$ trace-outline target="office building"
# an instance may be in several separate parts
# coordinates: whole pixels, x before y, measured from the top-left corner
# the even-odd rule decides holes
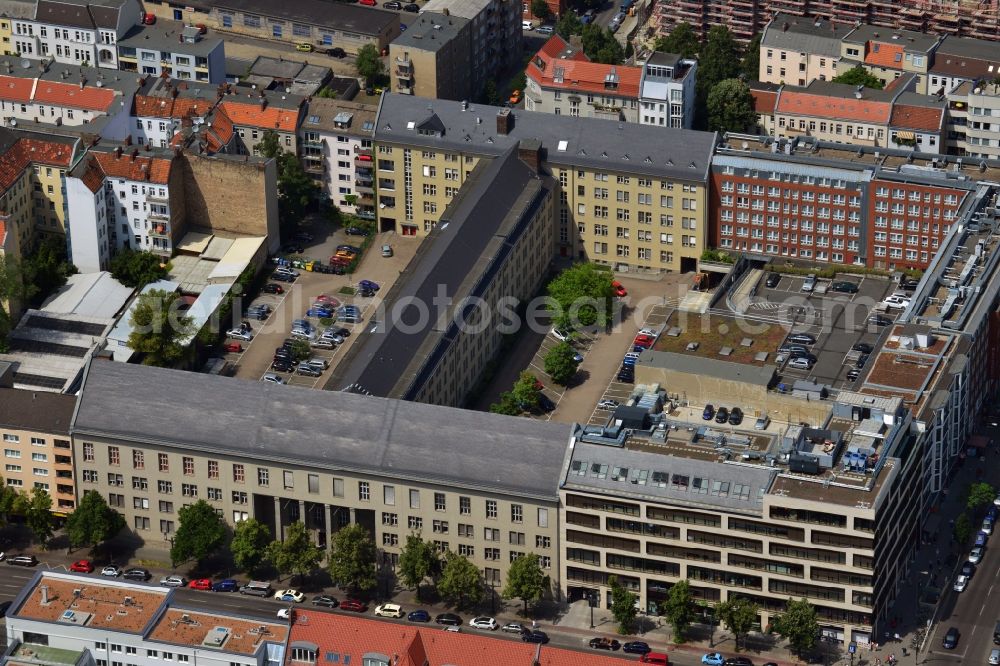
[[[639,87],[639,123],[676,128],[692,129],[694,120],[694,107],[696,96],[697,60],[683,58],[676,54],[653,52],[643,64]]]
[[[226,74],[224,41],[218,37],[203,35],[201,29],[176,22],[164,21],[155,25],[135,27],[119,41],[120,69],[154,77],[167,76],[177,80],[201,82],[207,84],[220,84],[226,82]]]

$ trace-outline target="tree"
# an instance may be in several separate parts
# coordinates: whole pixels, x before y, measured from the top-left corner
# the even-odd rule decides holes
[[[324,553],[313,541],[310,534],[302,521],[295,521],[286,528],[284,540],[273,540],[267,548],[267,558],[281,574],[291,574],[302,578],[311,572],[319,563]]]
[[[8,486],[0,476],[0,525],[6,524],[8,516],[13,513],[20,494],[12,486]]]
[[[258,145],[258,149],[261,156],[268,159],[275,158],[284,152],[281,146],[278,134],[273,130],[269,129],[264,131],[261,140]]]
[[[477,567],[465,557],[448,551],[445,556],[445,562],[441,577],[437,584],[437,589],[443,598],[461,608],[468,602],[474,605],[479,603],[484,595],[484,582],[481,573]]]
[[[789,598],[785,612],[773,620],[772,625],[775,631],[780,634],[788,640],[792,648],[800,657],[814,646],[819,629],[815,608],[804,598],[797,601]]]
[[[953,535],[955,540],[960,544],[965,544],[970,538],[972,534],[972,521],[968,513],[962,512],[955,521],[953,529]]]
[[[373,589],[377,583],[375,567],[376,555],[376,547],[369,534],[362,525],[356,523],[344,527],[333,535],[333,549],[328,562],[328,571],[331,577],[340,587],[361,591]]]
[[[524,90],[527,86],[527,76],[525,71],[521,71],[511,80],[510,85],[512,90]]]
[[[673,585],[670,590],[665,605],[664,614],[673,629],[675,642],[682,642],[688,627],[693,619],[692,599],[688,580],[681,580]]]
[[[496,106],[500,104],[500,96],[495,81],[491,78],[489,78],[484,86],[482,94],[482,98],[487,105]]]
[[[548,307],[554,311],[555,325],[564,330],[572,330],[577,328],[599,324],[606,326],[611,324],[613,315],[611,304],[613,299],[612,274],[608,269],[589,263],[581,263],[564,270],[547,285],[547,294],[552,302]]]
[[[551,16],[551,11],[546,0],[532,0],[530,7],[531,9],[531,14],[542,21],[547,21]]]
[[[222,546],[226,537],[226,528],[222,519],[212,506],[204,500],[199,500],[193,504],[181,508],[178,513],[179,524],[170,549],[170,556],[172,563],[180,563],[192,558],[200,561]]]
[[[747,82],[759,80],[759,56],[762,33],[756,33],[745,49],[740,64],[741,76],[743,80]]]
[[[416,588],[418,599],[420,595],[421,584],[427,576],[431,574],[437,561],[436,549],[433,543],[423,540],[419,533],[411,533],[407,538],[399,558],[399,578],[407,588]]]
[[[367,84],[373,84],[378,77],[384,72],[384,65],[377,47],[373,44],[366,44],[358,50],[356,58],[356,68],[358,75],[364,78]]]
[[[698,90],[703,99],[707,99],[709,92],[720,82],[724,80],[738,77],[740,70],[740,48],[726,26],[716,25],[711,28],[700,51],[697,81]]]
[[[734,634],[736,651],[739,650],[740,635],[745,635],[758,624],[759,605],[743,597],[731,597],[726,601],[717,603],[715,607],[715,614]]]
[[[258,569],[267,557],[269,544],[272,538],[270,529],[255,518],[248,518],[236,523],[230,549],[235,566],[239,569],[251,573]]]
[[[620,584],[615,576],[610,576],[609,581],[611,589],[611,613],[617,624],[619,634],[626,635],[632,633],[633,623],[638,611],[636,607],[637,596]]]
[[[610,31],[593,23],[583,26],[581,32],[583,49],[588,58],[594,62],[608,64],[620,64],[624,58],[624,53],[621,45]]]
[[[560,342],[547,353],[544,359],[544,370],[557,385],[566,386],[576,373],[579,365],[576,359],[577,353],[568,342]]]
[[[511,392],[513,398],[520,411],[531,411],[538,408],[540,401],[540,390],[537,379],[534,375],[527,371],[523,371],[514,385]]]
[[[697,55],[700,47],[698,37],[691,25],[685,21],[676,25],[668,35],[657,39],[654,46],[654,51],[677,54],[685,58],[692,58]]]
[[[722,133],[729,132],[744,132],[757,125],[757,117],[754,107],[753,97],[749,87],[743,80],[733,78],[720,81],[709,93],[706,104],[708,119],[708,130]]]
[[[180,341],[192,332],[192,318],[181,314],[179,307],[182,303],[179,293],[155,289],[139,295],[130,318],[132,329],[128,339],[128,346],[136,352],[144,354],[143,364],[164,367],[171,366],[184,357],[187,349]]]
[[[75,548],[86,546],[95,546],[104,542],[118,533],[125,527],[125,521],[122,515],[108,506],[105,499],[98,491],[86,491],[75,509],[66,519],[65,529],[71,546]]]
[[[865,87],[875,89],[883,89],[884,85],[883,81],[869,72],[861,65],[860,64],[833,78],[832,82]]]
[[[969,488],[967,502],[967,508],[971,511],[975,512],[985,506],[991,505],[996,495],[996,491],[990,484],[983,482],[979,482],[972,484]]]
[[[283,238],[290,236],[304,217],[309,206],[315,201],[319,188],[313,180],[305,171],[299,159],[292,153],[282,152],[277,157],[277,177],[280,231]]]
[[[507,599],[520,598],[524,605],[524,615],[528,615],[528,604],[540,600],[548,584],[548,579],[541,567],[539,556],[534,553],[528,553],[517,557],[509,566],[506,585],[502,592],[502,596]]]
[[[113,277],[124,285],[135,289],[139,289],[166,276],[167,272],[160,257],[148,251],[140,251],[127,248],[121,250],[111,259],[110,268]]]
[[[515,416],[521,414],[523,410],[519,407],[516,399],[515,399],[512,391],[505,391],[499,396],[499,401],[490,405],[490,412],[493,413]]]
[[[51,511],[52,505],[52,500],[49,494],[41,487],[35,486],[29,494],[19,494],[13,502],[13,510],[24,517],[25,523],[36,539],[44,546],[51,537],[54,531],[53,518]]]
[[[22,264],[23,276],[26,284],[30,285],[35,292],[31,300],[37,305],[54,291],[65,284],[69,276],[78,272],[75,266],[68,262],[65,239],[59,236],[47,235],[39,242],[31,253],[27,254]]]
[[[555,27],[555,32],[567,42],[572,35],[579,35],[584,27],[579,18],[573,11],[567,11],[562,14]]]

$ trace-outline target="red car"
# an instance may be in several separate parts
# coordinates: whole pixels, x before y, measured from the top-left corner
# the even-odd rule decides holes
[[[70,565],[69,570],[73,572],[87,573],[91,573],[94,571],[94,567],[92,563],[88,560],[79,560]]]
[[[188,586],[191,589],[208,591],[211,590],[212,586],[211,580],[206,578],[196,579],[191,581]]]
[[[340,603],[340,609],[343,610],[357,612],[364,612],[368,609],[365,603],[355,599],[348,599]]]
[[[350,264],[352,260],[346,257],[337,255],[330,256],[329,263],[332,265],[337,265],[346,266]]]
[[[226,352],[239,353],[243,351],[242,343],[234,342],[229,342],[224,344],[224,349]]]
[[[619,297],[623,297],[627,296],[627,291],[621,283],[617,281],[613,281],[612,285],[615,295]]]
[[[634,340],[633,344],[645,346],[649,347],[654,343],[654,339],[652,337],[644,335],[638,335]]]

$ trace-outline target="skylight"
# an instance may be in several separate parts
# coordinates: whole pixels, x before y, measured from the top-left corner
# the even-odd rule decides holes
[[[560,140],[557,146],[557,150],[561,152],[565,152],[567,150],[568,146],[568,141],[566,140]]]

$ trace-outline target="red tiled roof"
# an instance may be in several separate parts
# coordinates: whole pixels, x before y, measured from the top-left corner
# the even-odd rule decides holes
[[[21,138],[0,157],[0,190],[5,190],[14,184],[24,170],[31,164],[35,162],[55,166],[69,167],[72,157],[72,148],[66,144],[36,139]]]
[[[554,35],[530,61],[526,70],[527,77],[535,81],[542,87],[620,97],[637,98],[639,94],[642,68],[590,62],[581,51],[577,51],[567,58],[560,57],[567,45],[563,39]],[[613,70],[618,76],[618,88],[610,89],[605,87],[605,79]],[[563,69],[562,82],[555,82],[554,77],[556,67]]]
[[[210,122],[210,126],[205,133],[208,140],[208,147],[210,151],[217,152],[230,143],[234,134],[234,126],[232,121],[227,114],[224,108],[219,108],[212,115]]]
[[[943,120],[943,110],[939,108],[931,108],[896,104],[893,109],[890,121],[891,127],[910,129],[935,131],[941,129]]]
[[[868,51],[865,56],[864,62],[870,65],[887,68],[902,69],[903,65],[904,51],[904,47],[900,45],[881,43],[877,43],[878,50],[876,50],[876,43],[870,43]],[[899,59],[896,58],[898,54]]]
[[[31,91],[34,84],[33,79],[8,76],[0,76],[0,99],[22,103],[26,103],[31,101]]]
[[[777,93],[773,91],[757,90],[751,88],[751,93],[753,100],[754,111],[758,114],[766,114],[770,115],[774,112],[777,99]]]
[[[140,152],[136,156],[137,148],[130,152],[124,152],[119,156],[116,151],[95,151],[91,152],[104,175],[131,180],[164,184],[168,182],[172,159],[163,157],[152,157],[144,155]]]
[[[55,106],[75,108],[106,112],[115,100],[116,95],[114,91],[106,87],[82,86],[50,81],[38,80],[35,86],[34,101]]]
[[[92,155],[87,157],[87,165],[85,170],[80,179],[91,192],[97,193],[103,185],[104,174],[96,159]]]
[[[157,97],[142,95],[137,95],[134,101],[135,117],[175,118],[201,117],[207,114],[215,104],[215,100],[180,97]]]
[[[511,641],[480,635],[445,632],[440,629],[397,624],[368,619],[303,610],[295,612],[298,619],[292,626],[289,642],[301,641],[316,644],[320,655],[331,652],[341,655],[341,662],[360,663],[363,653],[374,652],[397,656],[394,666],[416,666],[450,664],[461,666],[532,666],[537,650],[539,666],[616,666],[634,663],[608,655],[590,654],[558,648]],[[285,663],[292,664],[290,650]]]
[[[260,103],[239,101],[227,99],[221,102],[219,106],[225,110],[234,125],[241,126],[259,127],[265,129],[273,129],[288,132],[296,132],[299,110],[282,108],[267,105],[262,109]]]
[[[891,103],[871,100],[821,95],[811,93],[785,90],[779,95],[776,113],[802,115],[860,122],[887,123],[891,113]]]

